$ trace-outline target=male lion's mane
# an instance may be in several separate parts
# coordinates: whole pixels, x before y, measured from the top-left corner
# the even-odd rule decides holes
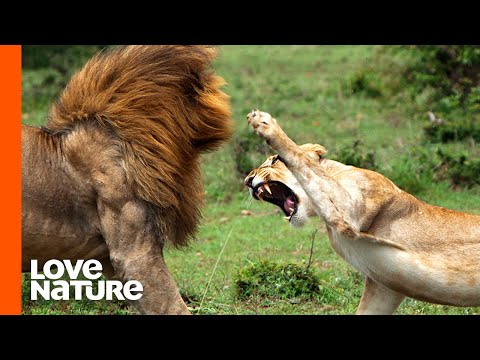
[[[122,46],[100,53],[87,62],[83,68],[74,75],[56,103],[52,107],[44,130],[54,134],[67,134],[82,127],[96,126],[112,133],[117,140],[122,156],[122,163],[129,184],[137,196],[149,204],[151,221],[159,228],[167,226],[171,236],[166,240],[176,247],[185,246],[194,233],[200,218],[200,210],[203,203],[203,187],[199,161],[199,153],[214,149],[231,136],[230,108],[228,96],[219,89],[224,83],[222,78],[215,75],[211,68],[211,64],[216,55],[216,49],[206,46]]]

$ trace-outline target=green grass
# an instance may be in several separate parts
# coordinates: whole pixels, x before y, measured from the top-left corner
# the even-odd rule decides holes
[[[302,229],[291,228],[282,218],[282,214],[272,205],[251,200],[236,167],[233,140],[220,151],[206,155],[203,159],[203,171],[208,202],[204,210],[204,218],[196,239],[188,249],[179,250],[166,249],[166,261],[183,296],[195,314],[354,314],[363,289],[362,277],[334,252],[328,241],[323,224],[314,219]],[[375,53],[382,49],[374,46],[222,46],[214,69],[229,82],[225,90],[231,97],[236,134],[249,132],[244,116],[255,107],[274,115],[288,134],[298,143],[314,142],[323,144],[333,156],[336,151],[360,139],[363,148],[374,151],[377,170],[392,178],[418,187],[417,197],[431,203],[469,212],[480,213],[480,188],[452,190],[448,182],[428,183],[418,175],[416,165],[408,161],[412,149],[424,143],[422,130],[427,120],[416,114],[429,111],[417,102],[407,101],[406,97],[385,95],[371,96],[364,92],[352,92],[347,82],[363,67],[379,66]],[[253,296],[242,302],[236,298],[234,279],[239,269],[264,260],[276,263],[304,265],[308,262],[312,233],[317,229],[312,266],[319,275],[322,296],[310,301],[282,300]],[[39,125],[45,120],[49,104],[60,89],[55,85],[65,80],[56,78],[55,71],[48,69],[24,70],[23,75],[23,122]],[[88,303],[71,301],[67,304],[50,302],[30,302],[28,293],[29,283],[27,278],[24,282],[24,313],[32,314],[47,313],[87,313],[106,314],[127,313],[132,310],[116,302]],[[459,308],[435,305],[409,299],[402,304],[398,314],[480,314],[480,308]],[[478,154],[478,144],[449,145],[445,146],[464,146],[467,152]],[[384,57],[385,61],[402,66],[405,60],[398,56]],[[242,215],[242,210],[249,210],[252,215]],[[256,165],[261,164],[265,159],[257,158]]]

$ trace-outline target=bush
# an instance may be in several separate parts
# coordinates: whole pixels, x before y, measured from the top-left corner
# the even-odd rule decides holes
[[[362,94],[367,97],[376,98],[382,96],[382,85],[380,76],[374,70],[370,69],[363,69],[358,71],[347,80],[346,89],[348,91],[355,94]]]
[[[237,171],[241,177],[245,177],[249,172],[263,163],[269,155],[272,155],[272,151],[265,141],[260,141],[257,135],[250,131],[250,129],[246,129],[245,131],[239,132],[234,136],[233,143],[233,149]]]
[[[440,180],[449,180],[454,186],[458,186],[470,188],[476,185],[480,185],[480,159],[470,159],[464,154],[454,156],[446,153],[438,148],[437,153],[440,159],[440,164],[436,166],[436,178]]]
[[[457,121],[447,121],[442,125],[435,125],[430,124],[424,127],[425,136],[430,141],[436,143],[445,143],[455,141],[460,141],[471,138],[480,143],[480,121],[466,120],[461,118]]]
[[[384,174],[390,179],[399,187],[408,192],[414,194],[418,194],[428,189],[429,184],[433,182],[448,181],[453,187],[463,187],[470,188],[474,186],[480,185],[480,159],[472,159],[465,154],[451,154],[439,148],[416,147],[393,162],[392,167]]]
[[[329,158],[343,163],[347,165],[351,165],[356,167],[374,170],[376,169],[375,152],[372,150],[367,151],[364,149],[360,140],[355,140],[351,146],[347,146],[336,149],[333,149],[332,154]]]
[[[239,270],[236,275],[235,285],[237,298],[243,300],[254,296],[273,299],[289,300],[299,298],[307,300],[315,297],[320,294],[320,281],[316,274],[310,269],[298,265],[292,264],[282,265],[266,261],[262,261],[248,266]]]
[[[419,92],[423,91],[426,87],[432,87],[436,89],[434,100],[439,100],[443,98],[457,98],[459,105],[465,106],[470,93],[474,92],[478,92],[477,87],[480,83],[480,45],[414,45],[400,47],[411,51],[414,61],[405,73],[407,81],[415,85],[415,90]]]
[[[432,168],[438,163],[435,160],[435,153],[431,153],[425,147],[416,147],[407,152],[402,154],[391,162],[391,168],[385,171],[384,175],[394,182],[398,187],[412,194],[419,194],[428,189],[430,183],[434,180]]]
[[[409,57],[408,65],[404,68],[402,77],[405,90],[421,107],[422,116],[428,110],[435,112],[440,117],[447,118],[444,126],[428,126],[424,128],[426,138],[433,142],[461,141],[472,136],[478,142],[480,138],[480,45],[416,45],[414,46],[392,46],[387,48],[407,53]]]

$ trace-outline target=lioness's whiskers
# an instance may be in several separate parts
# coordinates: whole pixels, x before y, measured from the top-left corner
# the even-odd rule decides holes
[[[249,208],[251,208],[253,201],[252,195],[251,197],[249,193],[245,194],[243,199],[242,202],[242,206]]]

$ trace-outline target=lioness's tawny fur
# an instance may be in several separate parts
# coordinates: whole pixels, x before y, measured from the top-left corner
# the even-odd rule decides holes
[[[195,233],[199,220],[204,194],[198,158],[202,152],[215,149],[232,134],[228,96],[219,89],[225,82],[210,68],[217,51],[209,46],[123,46],[97,55],[75,74],[50,112],[48,121],[42,129],[22,126],[22,225],[23,271],[29,271],[30,259],[38,259],[39,265],[50,259],[98,259],[103,261],[106,275],[124,280],[137,279],[144,285],[144,295],[135,305],[140,313],[188,313],[163,260],[163,246],[168,243],[176,247],[184,246]]]
[[[451,210],[422,202],[399,188],[387,178],[376,172],[345,165],[322,157],[326,151],[322,146],[315,144],[296,145],[283,131],[275,120],[267,113],[254,110],[247,117],[254,130],[267,141],[278,154],[267,159],[259,168],[252,171],[245,180],[253,196],[280,206],[292,225],[300,226],[310,217],[319,217],[325,222],[330,242],[337,253],[365,276],[365,289],[357,311],[358,314],[390,314],[394,312],[406,296],[429,302],[457,306],[480,306],[480,216]]]

